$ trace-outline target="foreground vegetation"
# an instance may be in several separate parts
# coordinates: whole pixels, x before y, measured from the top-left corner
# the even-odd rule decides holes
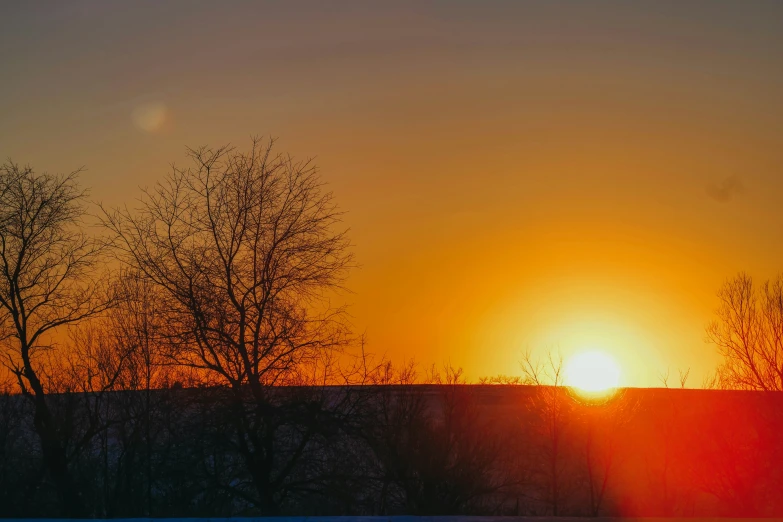
[[[757,392],[662,389],[621,391],[608,402],[587,404],[564,388],[492,385],[391,385],[348,387],[280,387],[270,390],[261,428],[251,436],[269,458],[262,462],[263,475],[247,463],[245,415],[237,416],[235,393],[224,387],[181,388],[49,395],[49,405],[67,443],[68,465],[86,517],[213,517],[271,515],[435,515],[726,516],[781,516],[781,444],[773,420],[778,419],[782,401]],[[0,515],[7,517],[51,517],[63,512],[56,483],[41,469],[42,453],[31,434],[32,404],[17,394],[0,397]],[[248,389],[246,401],[255,401]]]

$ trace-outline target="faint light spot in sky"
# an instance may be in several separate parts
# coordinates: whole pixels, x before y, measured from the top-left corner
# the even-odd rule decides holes
[[[135,107],[131,115],[133,123],[141,130],[150,133],[159,132],[170,119],[170,112],[164,103],[160,102],[146,102]]]

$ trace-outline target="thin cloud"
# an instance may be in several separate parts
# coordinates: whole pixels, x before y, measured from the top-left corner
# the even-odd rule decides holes
[[[719,183],[712,183],[706,187],[706,192],[708,196],[718,202],[725,203],[730,201],[736,196],[744,192],[744,186],[741,180],[736,175],[730,175],[724,179]]]

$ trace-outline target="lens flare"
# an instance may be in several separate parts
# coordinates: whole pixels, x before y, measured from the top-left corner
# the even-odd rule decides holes
[[[154,133],[162,129],[169,119],[170,115],[168,108],[165,104],[156,102],[145,103],[135,107],[131,115],[134,124],[140,129],[149,133]]]

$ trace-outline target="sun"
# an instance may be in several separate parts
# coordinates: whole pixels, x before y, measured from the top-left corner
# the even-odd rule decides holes
[[[587,351],[576,354],[568,360],[565,369],[565,381],[566,385],[588,393],[602,393],[618,387],[620,376],[620,367],[612,357],[602,351]]]

